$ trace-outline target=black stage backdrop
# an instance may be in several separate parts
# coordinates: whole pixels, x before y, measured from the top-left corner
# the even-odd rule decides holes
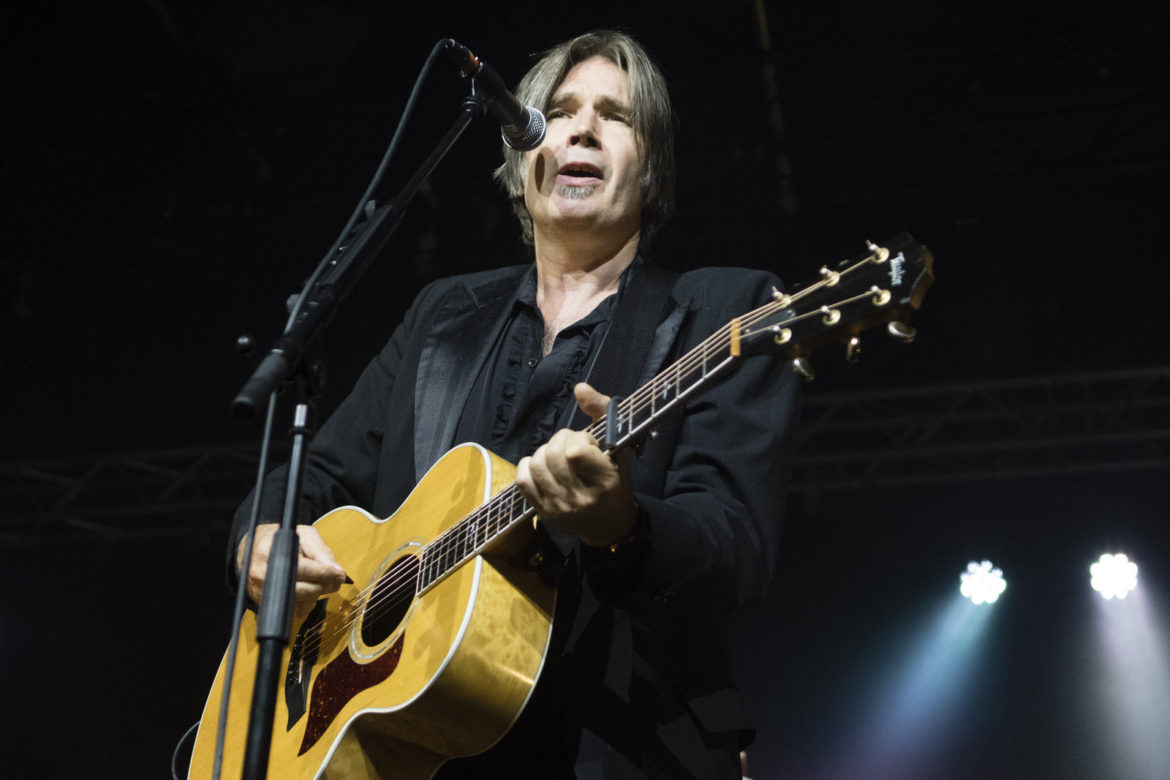
[[[820,355],[808,398],[979,386],[1003,380],[1053,382],[1068,407],[1087,376],[1167,367],[1165,223],[1170,107],[1161,59],[1163,21],[1138,2],[954,3],[598,2],[585,7],[438,2],[423,6],[362,0],[41,4],[36,18],[8,20],[4,251],[0,256],[0,401],[4,410],[2,544],[8,598],[0,620],[0,659],[6,674],[8,766],[20,777],[162,777],[175,741],[197,717],[226,640],[229,603],[220,571],[227,508],[173,533],[107,516],[92,533],[43,490],[53,475],[116,455],[256,444],[259,425],[231,420],[227,404],[250,370],[232,344],[245,331],[267,345],[282,322],[283,302],[330,244],[380,159],[416,74],[436,39],[455,36],[515,83],[536,51],[591,27],[619,26],[644,41],[668,74],[678,114],[679,211],[652,253],[665,266],[742,265],[772,268],[792,283],[903,229],[934,250],[938,280],[916,322],[921,336],[910,349],[868,338],[861,366],[846,367],[835,349]],[[740,675],[761,733],[751,752],[753,777],[1125,777],[1168,768],[1167,750],[1140,717],[1167,718],[1166,703],[1126,705],[1124,687],[1167,692],[1166,661],[1108,667],[1087,591],[1087,565],[1103,551],[1126,548],[1141,564],[1149,657],[1167,657],[1167,507],[1165,373],[1139,384],[1104,417],[1011,435],[1082,435],[1135,411],[1149,421],[1123,433],[1145,450],[1128,465],[1013,470],[1011,454],[994,467],[946,468],[930,480],[877,480],[849,490],[812,486],[792,499],[772,598],[736,621]],[[514,222],[489,177],[499,155],[495,126],[476,123],[415,202],[404,224],[325,337],[330,377],[323,407],[333,407],[428,279],[523,260]],[[968,560],[989,557],[1006,571],[1010,588],[981,632],[961,648],[932,634]],[[398,184],[454,116],[467,85],[443,66],[431,77],[391,178]],[[1013,404],[1001,388],[987,391],[988,403],[1008,415]],[[924,401],[922,432],[949,411]]]

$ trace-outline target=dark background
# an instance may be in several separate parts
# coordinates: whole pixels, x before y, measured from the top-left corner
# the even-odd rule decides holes
[[[6,490],[17,492],[20,469],[117,453],[256,442],[259,425],[232,420],[227,404],[250,371],[232,344],[245,331],[267,345],[280,328],[284,303],[336,236],[380,159],[423,60],[441,36],[461,40],[515,83],[539,50],[592,27],[621,26],[648,45],[670,81],[678,117],[679,213],[652,250],[658,262],[679,270],[707,264],[772,268],[792,283],[903,229],[934,250],[938,280],[915,322],[922,334],[908,350],[871,337],[861,366],[845,368],[835,349],[819,356],[810,395],[1166,367],[1167,230],[1170,104],[1163,60],[1165,18],[1138,2],[1006,3],[719,2],[550,4],[394,3],[366,1],[147,2],[38,5],[37,17],[7,23],[5,250],[0,256],[0,386]],[[1164,467],[834,492],[791,503],[773,596],[737,622],[740,675],[761,733],[752,751],[753,777],[1062,777],[1143,776],[1140,766],[1117,762],[1093,694],[1109,686],[1092,662],[1092,607],[1084,593],[1087,564],[1111,546],[1139,559],[1156,657],[1165,656],[1168,482]],[[50,511],[38,519],[11,515],[1,546],[9,586],[0,631],[16,777],[152,777],[164,775],[174,741],[197,718],[226,639],[229,601],[222,585],[223,516],[183,536],[59,537]],[[514,221],[489,177],[500,156],[493,124],[476,123],[414,202],[403,226],[325,336],[330,375],[324,407],[335,405],[423,283],[442,275],[524,260]],[[883,691],[915,655],[914,636],[952,595],[966,561],[991,556],[1010,583],[963,673],[930,681],[933,701],[892,764],[864,763],[868,711],[897,706]],[[448,67],[432,73],[390,179],[392,192],[453,118],[467,85]],[[1129,754],[1151,749],[1167,769],[1167,749],[1142,735],[1170,732],[1165,703],[1157,726],[1130,728]],[[1165,662],[1148,670],[1147,690],[1167,691]],[[772,50],[761,50],[757,10],[763,7]],[[782,124],[775,123],[767,95],[773,83]],[[947,682],[961,677],[963,696],[952,700]]]

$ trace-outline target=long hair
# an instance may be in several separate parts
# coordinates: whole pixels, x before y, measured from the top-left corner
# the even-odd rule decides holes
[[[673,115],[665,80],[657,66],[639,43],[625,33],[609,30],[598,30],[576,37],[545,52],[520,82],[515,95],[520,102],[546,112],[554,92],[574,66],[593,57],[600,57],[615,64],[627,73],[629,81],[631,120],[642,166],[640,179],[642,190],[641,241],[645,247],[671,215],[674,208],[674,152]],[[494,177],[505,191],[520,223],[525,244],[533,244],[533,223],[524,201],[525,155],[504,145],[504,163],[495,170]]]

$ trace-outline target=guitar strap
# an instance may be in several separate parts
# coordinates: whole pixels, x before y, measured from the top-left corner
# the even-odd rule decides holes
[[[597,391],[610,396],[625,396],[637,389],[638,383],[658,326],[670,302],[670,293],[679,275],[651,265],[644,260],[634,271],[625,289],[620,295],[606,335],[586,379]],[[568,426],[571,430],[580,430],[592,421],[574,404],[575,411]]]

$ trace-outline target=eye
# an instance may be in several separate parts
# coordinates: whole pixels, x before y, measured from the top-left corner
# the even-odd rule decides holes
[[[628,120],[626,116],[622,114],[614,112],[608,112],[602,116],[608,121],[614,121],[628,124]]]
[[[549,120],[557,118],[563,118],[568,116],[568,113],[563,109],[558,108],[554,108],[549,110],[546,114],[546,119]]]

